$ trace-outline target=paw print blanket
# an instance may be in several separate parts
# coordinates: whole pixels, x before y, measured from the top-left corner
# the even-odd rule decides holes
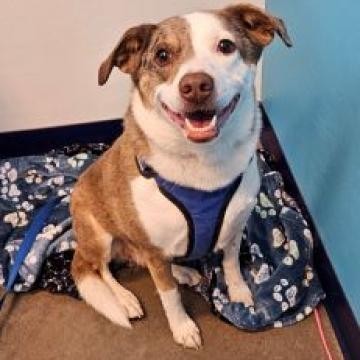
[[[254,306],[246,307],[241,303],[233,303],[229,300],[221,266],[221,254],[213,254],[205,259],[188,265],[195,266],[203,275],[203,279],[194,289],[207,299],[215,313],[238,328],[249,330],[259,330],[270,327],[280,327],[293,324],[309,315],[317,305],[325,296],[313,267],[312,259],[313,247],[312,236],[307,223],[294,200],[286,193],[281,175],[270,168],[268,158],[265,152],[258,152],[258,164],[262,175],[261,188],[257,198],[257,203],[247,224],[243,237],[243,242],[240,254],[243,274],[253,294]],[[101,144],[90,144],[86,146],[75,145],[43,155],[22,157],[0,160],[0,285],[6,284],[9,276],[9,272],[27,230],[38,210],[52,198],[59,197],[57,205],[53,208],[45,224],[36,236],[35,241],[21,266],[11,291],[19,293],[37,289],[44,289],[56,293],[64,293],[78,298],[76,289],[70,274],[70,267],[76,240],[73,235],[69,210],[69,202],[72,189],[78,177],[108,146]]]

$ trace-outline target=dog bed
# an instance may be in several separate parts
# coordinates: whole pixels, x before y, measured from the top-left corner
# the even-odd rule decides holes
[[[286,193],[281,175],[276,171],[271,169],[269,157],[265,151],[258,151],[258,162],[261,174],[261,186],[256,205],[244,231],[241,253],[242,272],[253,294],[255,306],[246,307],[240,303],[233,303],[229,300],[221,266],[221,253],[212,254],[203,260],[187,264],[199,269],[204,278],[194,289],[207,299],[215,313],[238,328],[249,330],[259,330],[270,327],[280,327],[293,324],[305,318],[325,296],[313,267],[312,260],[313,247],[312,236],[307,223],[294,200]],[[52,210],[45,224],[39,232],[17,275],[12,291],[18,293],[39,289],[44,289],[56,293],[64,293],[78,298],[77,291],[70,274],[70,266],[76,243],[72,230],[69,209],[70,194],[78,176],[109,146],[99,143],[85,146],[75,145],[52,151],[44,155],[12,158],[0,161],[0,285],[7,284],[11,267],[28,228],[39,208],[55,197],[59,200]],[[114,268],[117,264],[113,263],[110,267]]]

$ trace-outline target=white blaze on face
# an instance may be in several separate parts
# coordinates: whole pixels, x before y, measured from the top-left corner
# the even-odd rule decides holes
[[[223,39],[228,39],[235,42],[235,36],[231,32],[227,30],[219,17],[214,14],[198,12],[183,16],[189,25],[190,34],[190,38],[192,42],[193,56],[181,65],[172,83],[165,83],[158,86],[156,93],[157,96],[175,111],[181,111],[183,105],[178,86],[180,81],[185,74],[197,72],[205,72],[214,79],[216,95],[216,104],[218,108],[222,108],[229,104],[235,94],[241,92],[246,87],[252,87],[255,70],[255,66],[250,66],[245,64],[238,51],[225,55],[217,50],[218,42]]]
[[[155,151],[185,156],[196,154],[202,157],[204,163],[224,163],[224,159],[232,156],[233,146],[248,138],[252,133],[256,139],[257,132],[260,127],[258,119],[254,88],[256,65],[249,65],[245,63],[238,51],[225,55],[217,50],[218,42],[223,39],[235,40],[235,35],[226,28],[226,23],[215,14],[205,13],[193,13],[183,17],[188,24],[189,37],[192,47],[192,54],[176,69],[177,73],[172,76],[172,80],[156,86],[154,90],[154,107],[150,108],[145,107],[137,90],[134,93],[132,103],[133,114],[138,124],[154,146]],[[235,107],[229,114],[225,121],[221,121],[221,115],[217,117],[218,130],[216,137],[211,138],[212,134],[203,134],[207,129],[203,127],[201,134],[202,140],[208,136],[211,141],[199,143],[194,143],[194,131],[186,124],[184,104],[179,92],[179,83],[184,75],[193,72],[204,72],[212,77],[215,85],[216,109],[217,116],[231,104],[232,100],[236,99],[235,95],[240,94],[240,99],[235,103]],[[159,170],[165,160],[161,156],[152,165]],[[169,179],[173,179],[171,172],[167,173],[165,166],[162,171]],[[174,118],[182,117],[177,122]],[[172,112],[165,109],[170,108]]]

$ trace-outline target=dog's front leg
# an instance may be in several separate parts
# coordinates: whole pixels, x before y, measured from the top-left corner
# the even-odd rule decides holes
[[[198,349],[201,345],[201,339],[198,327],[188,315],[185,310],[182,303],[180,294],[175,280],[172,274],[170,261],[156,257],[152,257],[147,260],[148,268],[158,291],[175,341],[185,347]]]
[[[253,305],[253,301],[251,292],[243,278],[240,269],[240,262],[239,255],[242,236],[242,230],[230,241],[224,249],[223,265],[225,281],[228,289],[228,294],[231,302],[242,302],[246,306]]]

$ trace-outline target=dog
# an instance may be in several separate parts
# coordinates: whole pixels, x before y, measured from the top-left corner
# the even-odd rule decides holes
[[[222,252],[222,264],[230,301],[243,303],[246,307],[253,304],[252,295],[240,272],[239,254],[243,229],[255,203],[260,184],[260,178],[255,154],[262,122],[255,96],[254,83],[256,66],[264,48],[278,35],[287,46],[292,45],[283,21],[253,6],[240,4],[217,10],[198,12],[170,18],[156,24],[145,24],[128,29],[99,69],[98,78],[99,86],[106,83],[114,67],[131,76],[134,86],[129,107],[124,118],[125,131],[104,154],[81,175],[72,193],[71,204],[74,231],[78,244],[73,259],[71,272],[81,297],[96,310],[114,323],[127,328],[131,327],[130,319],[143,317],[143,310],[137,298],[114,279],[107,266],[110,260],[118,257],[148,268],[159,294],[174,340],[185,347],[198,349],[201,345],[200,330],[183,308],[177,284],[196,285],[202,277],[195,269],[185,266],[187,260],[195,260],[214,252]]]

